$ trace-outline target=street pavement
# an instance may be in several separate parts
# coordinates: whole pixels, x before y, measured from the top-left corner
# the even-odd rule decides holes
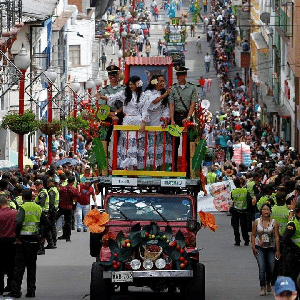
[[[203,248],[200,252],[200,261],[206,266],[206,300],[216,300],[220,299],[225,300],[249,300],[262,299],[259,295],[259,291],[258,268],[255,259],[252,254],[251,246],[242,246],[238,247],[234,246],[233,230],[230,225],[230,218],[223,213],[215,214],[217,224],[219,228],[215,233],[206,228],[199,231],[197,238],[197,248]],[[58,248],[53,250],[46,250],[46,255],[38,256],[37,269],[37,283],[36,300],[51,300],[55,299],[70,300],[79,300],[89,293],[90,275],[91,266],[95,259],[89,256],[89,233],[78,233],[72,230],[71,243],[67,243],[64,241],[58,241]],[[112,300],[136,300],[140,299],[173,300],[181,299],[179,293],[171,296],[164,293],[160,294],[154,293],[146,288],[130,288],[130,294],[121,296],[116,294]],[[26,276],[24,277],[22,288],[23,298],[26,291]],[[266,299],[273,299],[271,295],[267,295]],[[83,299],[89,299],[88,295]]]
[[[237,300],[241,299],[250,300],[261,299],[259,291],[258,268],[250,246],[234,247],[233,231],[230,225],[230,217],[222,213],[214,215],[219,229],[214,233],[206,229],[200,229],[197,238],[197,247],[203,248],[200,253],[200,259],[206,268],[206,300],[222,299],[227,300]],[[89,256],[89,234],[72,231],[72,242],[58,241],[58,248],[54,250],[46,250],[46,255],[38,257],[37,268],[37,283],[36,300],[51,300],[55,299],[70,300],[89,299],[90,269],[95,259]],[[196,84],[200,76],[213,79],[211,92],[204,97],[212,103],[210,109],[213,113],[220,108],[219,82],[212,65],[209,73],[205,73],[204,56],[210,50],[206,42],[206,38],[199,24],[196,28],[196,36],[187,38],[187,50],[186,65],[189,69],[188,74],[188,80]],[[154,293],[146,288],[132,288],[129,295],[115,295],[113,299],[131,300],[142,299],[146,300],[155,298],[156,300],[181,299],[179,293],[171,296],[164,293],[160,294]],[[161,11],[158,22],[151,25],[151,34],[150,41],[152,45],[151,55],[157,54],[157,42],[160,37],[163,41],[163,27],[165,20]],[[199,34],[202,38],[202,53],[196,53],[196,41]],[[116,63],[118,58],[112,55],[111,47],[107,47],[108,62],[113,58]],[[26,292],[26,274],[25,274],[22,287],[23,298]],[[266,299],[273,299],[273,295],[267,295]],[[237,70],[231,70],[232,74]]]

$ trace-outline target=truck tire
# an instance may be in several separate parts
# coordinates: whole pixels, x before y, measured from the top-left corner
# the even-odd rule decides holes
[[[90,233],[90,255],[93,257],[98,257],[100,253],[101,244],[102,234],[100,233]]]
[[[103,267],[98,262],[94,262],[92,266],[91,274],[90,293],[90,300],[111,300],[110,289],[109,290],[110,285],[109,282],[105,282],[103,278]]]
[[[192,279],[188,281],[187,285],[184,287],[183,291],[184,299],[187,300],[197,299],[198,300],[205,300],[205,267],[204,265],[200,263],[196,263],[193,269],[193,277]]]

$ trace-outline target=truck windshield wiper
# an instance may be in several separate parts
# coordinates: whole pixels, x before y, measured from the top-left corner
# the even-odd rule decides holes
[[[158,215],[166,222],[168,222],[166,218],[158,211],[156,207],[153,206],[151,202],[150,203],[146,203],[147,205],[152,207],[153,208],[155,212],[157,212]]]
[[[127,221],[131,221],[132,220],[128,218],[114,203],[113,205],[117,210]]]

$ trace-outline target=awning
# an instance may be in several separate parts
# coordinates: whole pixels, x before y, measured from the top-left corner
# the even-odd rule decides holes
[[[27,16],[28,21],[44,21],[51,17],[53,15],[56,5],[58,1],[56,0],[22,0],[22,15],[26,18]]]
[[[261,32],[255,32],[250,34],[252,39],[254,42],[257,48],[257,50],[267,50],[269,49],[268,45],[265,40]]]
[[[58,17],[54,20],[52,30],[55,31],[60,31],[66,23],[71,16],[72,16],[73,12],[73,11],[66,10],[62,12],[61,16]]]
[[[291,118],[291,114],[287,107],[284,105],[282,106],[277,106],[276,109],[277,111],[280,116],[280,118]]]

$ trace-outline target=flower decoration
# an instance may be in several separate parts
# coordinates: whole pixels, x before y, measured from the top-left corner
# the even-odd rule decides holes
[[[90,232],[95,233],[100,233],[104,231],[105,229],[105,224],[109,221],[110,217],[106,212],[101,213],[100,211],[93,209],[87,214],[83,222],[89,228]]]
[[[136,87],[142,87],[143,85],[143,84],[142,80],[140,80],[136,82]]]
[[[151,82],[152,85],[157,85],[158,84],[158,80],[156,79],[152,79]]]

